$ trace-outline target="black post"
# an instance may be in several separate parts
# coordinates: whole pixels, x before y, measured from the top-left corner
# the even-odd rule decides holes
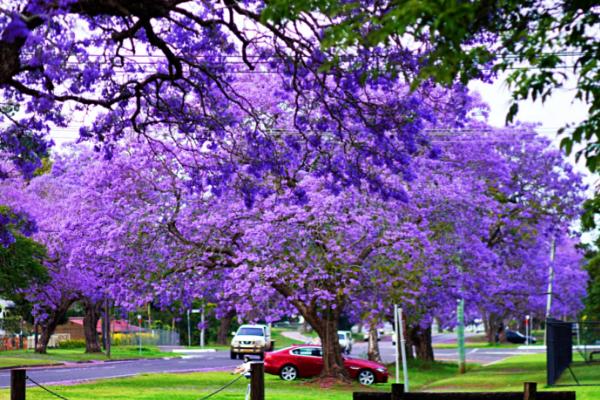
[[[250,400],[265,400],[264,381],[264,362],[252,362],[250,370],[251,374],[251,393]]]
[[[36,322],[35,324],[34,342],[34,352],[37,348],[38,344],[38,326],[39,326]]]
[[[392,387],[391,400],[401,400],[402,396],[402,395],[404,392],[404,385],[402,384],[392,384],[391,387]]]
[[[11,400],[26,400],[26,369],[11,369]]]
[[[523,399],[526,400],[536,400],[537,384],[536,382],[525,382],[524,385],[524,394]]]
[[[105,312],[104,319],[105,330],[104,328],[105,336],[105,347],[106,355],[110,360],[111,354],[111,331],[110,310],[108,297],[105,301]]]

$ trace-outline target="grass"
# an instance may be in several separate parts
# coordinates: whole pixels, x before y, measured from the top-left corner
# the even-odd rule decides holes
[[[275,349],[281,349],[290,346],[294,344],[305,344],[300,341],[294,340],[290,338],[283,336],[281,332],[289,331],[289,329],[281,328],[271,328],[271,339],[275,341]]]
[[[535,354],[511,357],[501,362],[484,367],[473,368],[466,374],[438,380],[422,387],[421,390],[432,391],[520,391],[523,387],[523,382],[537,382],[539,390],[577,391],[577,400],[595,400],[600,398],[600,368],[596,366],[582,366],[576,359],[575,368],[575,373],[582,383],[593,384],[598,386],[577,386],[546,388],[546,354]],[[566,370],[558,384],[563,385],[571,385],[575,383]]]
[[[18,357],[10,357],[0,356],[0,368],[19,367],[23,366],[21,367],[40,365],[59,364],[59,362],[51,360],[39,359],[30,359]]]
[[[592,400],[600,398],[600,387],[558,387],[549,389],[545,389],[545,354],[536,354],[512,357],[501,362],[486,367],[470,365],[466,374],[458,376],[456,365],[451,363],[427,363],[411,362],[409,371],[411,391],[522,391],[523,381],[537,381],[539,390],[576,390],[578,400]],[[224,372],[205,373],[177,374],[151,374],[128,378],[120,378],[73,386],[56,386],[51,389],[71,400],[88,400],[92,397],[96,400],[122,399],[143,400],[196,400],[216,390],[236,377]],[[296,399],[301,400],[351,400],[353,391],[389,391],[389,384],[379,384],[369,388],[362,387],[357,384],[347,385],[338,385],[325,389],[321,388],[317,382],[306,380],[295,382],[285,382],[272,375],[265,375],[266,396],[268,400]],[[248,380],[242,378],[215,396],[211,400],[231,400],[243,398]],[[585,368],[577,365],[575,373],[581,378],[585,377],[586,381],[600,384],[600,368],[594,366]],[[49,395],[38,389],[28,389],[28,400],[47,400]],[[573,382],[566,372],[559,384],[568,384]],[[0,400],[9,400],[9,394],[7,390],[0,390]],[[389,373],[393,380],[394,372],[393,368]]]
[[[5,351],[0,354],[0,367],[23,366],[30,365],[53,364],[67,362],[103,361],[108,359],[104,353],[98,353],[86,354],[84,349],[49,349],[47,354],[40,354],[36,353],[31,350],[19,350]],[[151,346],[142,347],[142,351],[140,354],[138,346],[116,346],[111,349],[111,359],[116,360],[142,358],[178,357],[176,354],[169,352],[161,352],[157,347]]]
[[[70,400],[88,400],[92,398],[96,400],[122,399],[145,400],[196,400],[216,390],[237,377],[225,372],[210,372],[208,373],[173,374],[148,374],[130,378],[119,378],[72,386],[53,386],[51,389]],[[266,399],[273,400],[295,399],[302,400],[351,400],[353,391],[389,391],[390,384],[376,384],[368,389],[356,383],[350,385],[336,385],[324,390],[316,381],[304,380],[293,382],[284,382],[277,376],[265,375]],[[456,369],[454,365],[445,363],[413,364],[411,366],[413,373],[412,382],[416,388],[437,379],[455,374]],[[243,398],[248,382],[247,378],[242,378],[232,385],[210,399],[213,400],[238,400]],[[27,393],[28,400],[47,400],[49,395],[40,389],[28,388]],[[0,390],[0,400],[9,400],[9,394],[7,390]]]

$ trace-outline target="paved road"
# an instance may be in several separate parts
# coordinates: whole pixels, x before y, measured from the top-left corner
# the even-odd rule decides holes
[[[191,358],[120,361],[101,363],[89,363],[67,366],[44,368],[31,368],[27,374],[35,381],[46,384],[55,384],[59,383],[66,384],[83,381],[110,378],[131,376],[144,373],[175,372],[189,372],[222,370],[229,371],[242,362],[238,360],[231,360],[228,352],[222,352],[205,353]],[[0,374],[0,388],[10,386],[10,371],[2,370]]]
[[[67,384],[84,381],[110,378],[131,376],[144,373],[213,371],[217,370],[230,371],[242,362],[238,360],[231,360],[228,351],[219,351],[215,352],[195,354],[178,359],[163,359],[109,362],[105,363],[90,363],[55,367],[33,368],[27,373],[33,380],[45,384]],[[493,349],[467,349],[467,361],[487,365],[511,356],[536,352],[542,352],[545,350]],[[390,341],[381,341],[380,348],[384,361],[390,363],[394,361],[394,349]],[[457,360],[457,354],[455,349],[435,349],[435,357],[439,360]],[[356,342],[351,357],[366,357],[366,342]],[[10,383],[10,372],[4,369],[0,374],[0,388],[8,387]]]
[[[478,363],[484,365],[488,365],[492,363],[500,361],[511,356],[536,353],[544,353],[545,349],[525,350],[514,348],[476,348],[474,349],[466,349],[466,356],[467,362]],[[395,361],[395,349],[391,341],[385,339],[379,342],[380,350],[384,362],[391,363]],[[434,349],[435,360],[454,361],[458,360],[458,354],[456,349]],[[355,342],[353,348],[352,355],[358,357],[365,357],[367,352],[367,342]],[[434,343],[443,343],[447,342],[446,337],[441,341],[436,342],[434,337]]]
[[[524,350],[508,348],[479,348],[477,349],[466,349],[466,356],[467,362],[485,365],[489,365],[509,357],[528,354],[544,353],[546,349],[534,350]],[[436,360],[445,361],[457,361],[458,357],[457,350],[453,349],[435,349],[434,353]]]

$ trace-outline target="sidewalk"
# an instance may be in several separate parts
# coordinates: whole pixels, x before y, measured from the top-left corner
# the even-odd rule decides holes
[[[283,331],[285,332],[281,332],[281,335],[296,341],[305,343],[310,344],[320,344],[320,339],[318,338],[314,338],[306,336],[296,331]]]

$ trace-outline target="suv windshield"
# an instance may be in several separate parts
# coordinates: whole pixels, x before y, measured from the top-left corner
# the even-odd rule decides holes
[[[237,335],[257,336],[264,336],[263,329],[259,328],[255,328],[243,327],[242,329],[241,327],[237,333]]]
[[[344,340],[345,338],[345,334],[341,333],[338,333],[338,337],[340,340]]]

